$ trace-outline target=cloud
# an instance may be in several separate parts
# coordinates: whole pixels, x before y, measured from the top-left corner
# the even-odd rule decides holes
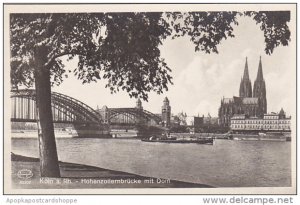
[[[268,111],[271,112],[278,112],[282,108],[286,111],[291,114],[295,101],[295,88],[293,78],[291,77],[291,73],[287,72],[270,72],[265,75],[266,86],[267,96],[268,104]]]
[[[209,112],[213,115],[217,116],[219,104],[222,96],[232,97],[233,94],[238,94],[239,80],[236,80],[236,73],[242,74],[243,69],[240,68],[243,64],[242,59],[238,58],[232,61],[227,65],[215,60],[214,58],[209,58],[203,55],[199,55],[194,58],[174,79],[174,84],[168,93],[174,111],[178,111],[185,110],[189,115],[206,114]]]
[[[265,47],[263,34],[253,20],[249,18],[241,18],[234,31],[236,37],[225,40],[218,46],[219,50],[219,54],[206,54],[203,52],[195,52],[193,43],[191,43],[188,37],[167,40],[160,48],[162,56],[172,70],[172,73],[174,85],[169,85],[169,92],[164,92],[161,96],[154,93],[149,93],[149,102],[142,102],[145,109],[155,113],[160,113],[163,100],[166,96],[169,98],[173,115],[184,110],[189,115],[205,114],[206,116],[209,111],[212,116],[217,116],[218,109],[220,105],[220,101],[222,97],[231,97],[239,94],[239,87],[245,64],[245,57],[248,56],[249,73],[253,87],[256,76],[259,58],[262,54],[263,68],[267,91],[268,111],[278,111],[282,106],[289,114],[295,111],[296,68],[293,47],[289,46],[281,46],[277,47],[272,55],[268,56],[264,54],[264,47]],[[82,101],[93,107],[105,105],[109,107],[135,107],[135,100],[129,98],[127,93],[123,92],[111,95],[108,89],[104,89],[104,83],[100,81],[98,84],[83,85],[76,79],[68,79],[60,86],[52,90],[65,93]]]

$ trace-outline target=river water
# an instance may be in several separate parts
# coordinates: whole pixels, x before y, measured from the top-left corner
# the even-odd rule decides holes
[[[200,183],[220,187],[286,187],[291,186],[291,142],[261,141],[216,140],[214,145],[184,144],[171,144],[144,142],[134,139],[101,139],[91,138],[87,139],[79,138],[58,138],[57,143],[59,160],[67,162],[78,163],[96,166],[104,168],[133,173],[145,176],[180,180],[190,182]],[[16,154],[35,157],[38,157],[38,143],[37,139],[31,138],[12,138],[12,151]]]

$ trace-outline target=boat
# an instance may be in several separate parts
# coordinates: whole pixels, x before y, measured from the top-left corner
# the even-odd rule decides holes
[[[141,139],[141,141],[146,142],[152,142],[169,143],[188,143],[205,144],[213,144],[214,140],[213,138],[206,138],[188,139],[178,139],[175,137],[165,138],[153,137],[149,137],[151,138],[147,138]]]

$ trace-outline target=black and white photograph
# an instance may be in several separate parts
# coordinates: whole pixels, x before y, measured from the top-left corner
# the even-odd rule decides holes
[[[4,178],[4,193],[9,194],[191,194],[296,194],[296,4],[43,4],[4,4],[4,54]]]

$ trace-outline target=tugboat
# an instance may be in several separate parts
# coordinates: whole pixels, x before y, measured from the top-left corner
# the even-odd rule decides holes
[[[141,139],[141,141],[146,142],[152,142],[169,143],[188,143],[205,144],[213,144],[214,140],[212,137],[208,138],[192,138],[184,139],[186,138],[180,139],[176,138],[178,137],[173,137],[167,136],[164,134],[161,136],[152,136],[148,138]]]

